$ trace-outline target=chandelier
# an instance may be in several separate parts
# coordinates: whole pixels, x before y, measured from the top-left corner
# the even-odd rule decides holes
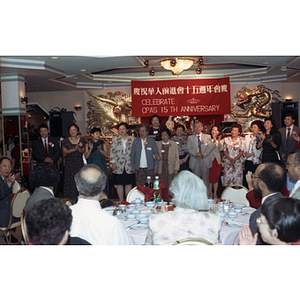
[[[194,61],[191,59],[177,58],[173,58],[175,59],[169,59],[161,61],[161,65],[164,69],[169,70],[171,71],[173,75],[177,75],[181,74],[184,70],[187,70],[193,66]]]

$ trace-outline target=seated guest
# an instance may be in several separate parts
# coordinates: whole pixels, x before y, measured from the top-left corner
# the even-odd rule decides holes
[[[300,199],[286,198],[285,197],[279,198],[271,196],[261,207],[261,214],[256,220],[261,237],[264,242],[273,245],[300,244]],[[244,224],[240,233],[239,234],[239,245],[256,245],[258,236],[258,232],[253,236],[249,226]]]
[[[280,192],[286,184],[287,177],[286,170],[279,165],[273,162],[263,163],[263,164],[259,165],[255,172],[253,177],[253,181],[254,191],[257,196],[262,197],[262,205],[270,196],[281,198],[284,196]],[[256,219],[260,216],[261,210],[260,206],[256,211],[251,214],[249,223],[253,236],[258,230]],[[262,240],[259,233],[258,235],[257,244],[266,244]]]
[[[16,179],[16,175],[12,173],[12,165],[10,159],[6,157],[2,157],[0,160],[0,227],[7,227],[9,222],[10,214],[10,207],[12,199],[10,193],[12,193],[13,185]]]
[[[170,186],[170,190],[174,197],[172,200],[175,203],[176,207],[174,211],[153,215],[149,219],[149,227],[145,244],[172,244],[178,240],[190,237],[202,238],[212,243],[217,243],[219,239],[219,234],[221,227],[221,222],[219,216],[208,212],[209,206],[207,195],[207,190],[205,185],[201,179],[190,171],[182,171],[175,177]]]
[[[34,245],[86,245],[90,243],[77,237],[70,237],[69,234],[70,228],[72,221],[72,214],[70,208],[65,204],[60,201],[60,199],[54,198],[39,201],[34,203],[26,215],[25,220],[29,242],[29,244]]]
[[[50,199],[54,197],[54,189],[56,189],[59,179],[59,172],[57,168],[52,164],[45,162],[41,162],[35,166],[30,175],[31,188],[34,188],[34,191],[28,199],[27,198],[26,204],[23,210],[25,215],[29,209],[30,210],[33,204],[43,199]]]
[[[256,208],[257,209],[261,206],[262,202],[262,197],[259,196],[255,194],[253,184],[253,175],[251,171],[248,171],[246,175],[246,180],[248,184],[249,191],[246,195],[246,197],[249,202],[250,207]],[[288,197],[289,195],[289,191],[285,185],[284,188],[280,191],[283,196]],[[277,161],[273,163],[275,163],[285,169],[285,164],[281,161]]]
[[[75,176],[75,180],[79,193],[78,202],[74,205],[70,207],[72,211],[73,219],[70,235],[72,236],[77,236],[84,239],[94,245],[119,245],[130,244],[126,233],[122,225],[118,219],[102,209],[99,202],[101,193],[105,187],[107,177],[102,170],[97,166],[93,164],[86,164]]]
[[[298,199],[300,199],[300,150],[296,150],[298,151],[289,155],[287,161],[286,166],[289,176],[289,178],[295,181],[297,181],[296,182],[289,196]]]

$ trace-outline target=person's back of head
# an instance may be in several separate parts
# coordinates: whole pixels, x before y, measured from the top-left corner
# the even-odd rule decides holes
[[[36,165],[31,172],[30,176],[30,180],[32,188],[35,188],[40,186],[51,187],[56,187],[57,184],[59,180],[59,172],[56,167],[55,168],[53,164],[46,162],[41,162]]]
[[[272,230],[276,229],[278,234],[278,238],[282,241],[287,243],[296,242],[300,241],[300,200],[298,199],[282,197],[283,198],[272,198],[272,195],[269,200],[269,198],[262,204],[261,209],[261,214],[264,215],[267,220],[269,226]]]
[[[207,197],[207,189],[203,181],[196,175],[189,171],[182,171],[172,180],[170,187],[170,191],[175,199],[171,200],[175,202],[176,206],[187,209],[202,210],[209,210],[209,203]]]
[[[66,204],[62,203],[60,199],[52,198],[53,199],[42,200],[37,202],[33,204],[32,208],[26,213],[25,221],[27,229],[29,241],[31,244],[40,245],[51,245],[66,244],[72,221],[72,215],[71,210]]]
[[[105,187],[107,178],[106,175],[97,165],[93,164],[88,164],[81,168],[81,169],[75,176],[74,178],[79,192],[79,196],[82,196],[90,198],[94,198],[100,196],[100,195],[104,188]]]
[[[258,175],[261,180],[263,181],[270,192],[281,192],[282,190],[286,185],[287,178],[287,174],[286,169],[277,163],[271,162],[270,162],[262,164],[263,168],[261,170]]]

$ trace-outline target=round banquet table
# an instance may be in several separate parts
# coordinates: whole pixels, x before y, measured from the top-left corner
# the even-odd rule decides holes
[[[241,229],[241,226],[228,226],[223,223],[220,232],[220,240],[223,245],[233,245],[239,242],[238,234]],[[127,228],[125,230],[128,236],[131,245],[144,245],[145,241],[148,229],[149,228],[143,229],[137,229],[139,230]],[[249,219],[252,212],[256,210],[251,207],[244,207],[241,213],[237,215],[238,216],[233,221],[240,222],[245,224],[249,224]],[[150,209],[142,205],[137,207],[137,210],[140,210],[141,212],[149,215],[151,213]],[[225,221],[229,218],[226,216]]]

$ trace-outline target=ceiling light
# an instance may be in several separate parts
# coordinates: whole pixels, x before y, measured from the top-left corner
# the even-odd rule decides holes
[[[51,57],[49,58],[54,60],[61,59],[59,57]]]
[[[88,70],[86,69],[80,69],[81,72],[86,72]]]
[[[190,59],[186,59],[177,58],[173,59],[169,59],[161,61],[161,65],[164,69],[169,70],[174,74],[172,75],[177,75],[181,74],[184,70],[187,70],[193,66],[194,61]]]
[[[155,70],[153,68],[153,66],[149,73],[150,76],[154,76],[155,74]]]

